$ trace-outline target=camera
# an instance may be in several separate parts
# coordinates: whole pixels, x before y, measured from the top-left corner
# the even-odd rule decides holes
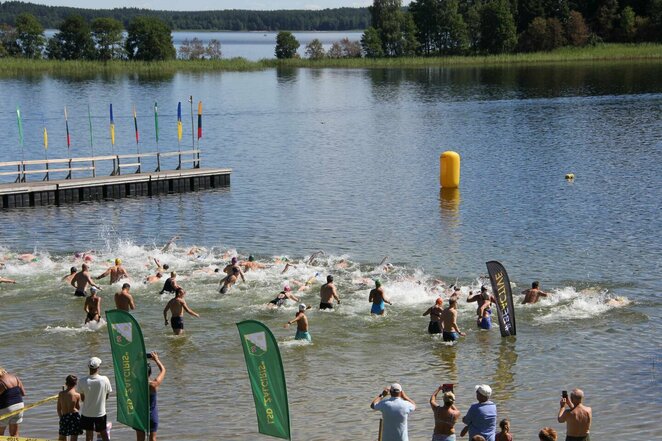
[[[566,399],[568,398],[568,394],[566,390],[563,390],[562,393],[562,398]]]

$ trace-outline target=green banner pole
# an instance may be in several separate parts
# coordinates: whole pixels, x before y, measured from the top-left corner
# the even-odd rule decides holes
[[[134,429],[149,432],[150,405],[149,400],[149,387],[147,370],[148,366],[143,336],[140,326],[130,313],[120,310],[105,311],[112,354],[117,393],[117,417],[118,421]]]
[[[253,320],[248,320],[237,323],[254,399],[258,423],[259,432],[274,437],[291,440],[291,434],[289,408],[285,378],[280,352],[275,338],[270,330],[263,323]]]

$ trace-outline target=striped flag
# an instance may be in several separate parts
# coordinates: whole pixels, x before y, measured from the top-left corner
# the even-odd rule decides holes
[[[115,144],[115,127],[114,120],[112,102],[109,107],[110,109],[110,129],[111,145],[114,146]]]
[[[68,150],[71,146],[70,133],[69,134],[68,118],[67,109],[65,105],[64,110],[65,121],[66,135],[67,144]]]
[[[137,121],[137,117],[136,110],[135,106],[133,106],[133,112],[134,122],[135,134],[136,142],[138,145],[139,141],[139,133]]]
[[[203,102],[199,101],[198,106],[198,122],[197,139],[199,140],[202,136],[202,103]]]
[[[181,102],[178,102],[177,113],[177,131],[178,143],[181,142],[182,137],[183,133],[183,129],[181,111]]]

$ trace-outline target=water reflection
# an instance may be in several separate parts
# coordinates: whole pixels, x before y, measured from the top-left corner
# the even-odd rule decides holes
[[[433,353],[440,361],[439,365],[440,371],[439,377],[445,380],[443,382],[458,383],[457,356],[457,348],[453,345],[448,345],[444,343],[440,343],[434,346]]]
[[[513,369],[517,363],[518,357],[516,350],[516,337],[510,337],[506,338],[501,338],[498,347],[498,353],[497,364],[494,376],[492,380],[492,387],[501,399],[508,401],[512,399],[515,391],[514,383],[515,385]]]

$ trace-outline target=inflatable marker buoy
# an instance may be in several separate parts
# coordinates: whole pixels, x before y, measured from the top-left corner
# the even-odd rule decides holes
[[[445,151],[440,156],[440,187],[447,189],[455,189],[459,187],[460,181],[460,155],[453,151]]]
[[[568,180],[574,180],[575,176],[573,173],[569,173],[565,175],[565,179]]]

